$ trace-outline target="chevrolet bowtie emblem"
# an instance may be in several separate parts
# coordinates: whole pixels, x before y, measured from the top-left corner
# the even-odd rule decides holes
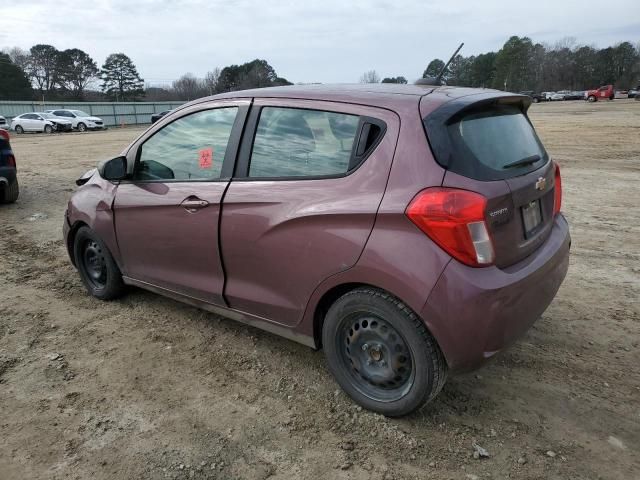
[[[539,177],[535,184],[535,187],[536,189],[541,191],[545,189],[546,187],[546,179],[543,177]]]

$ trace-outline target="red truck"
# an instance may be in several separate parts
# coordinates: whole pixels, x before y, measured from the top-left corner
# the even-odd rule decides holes
[[[597,88],[599,89],[588,90],[585,94],[586,99],[590,102],[594,102],[598,100],[602,100],[607,99],[612,100],[615,98],[615,94],[613,85],[607,85]]]

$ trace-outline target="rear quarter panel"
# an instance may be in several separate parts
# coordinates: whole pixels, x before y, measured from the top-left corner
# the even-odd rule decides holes
[[[314,335],[314,317],[319,304],[324,296],[334,288],[347,284],[362,284],[384,289],[404,302],[417,314],[421,311],[450,257],[414,225],[405,215],[406,208],[416,194],[422,190],[442,183],[445,171],[435,160],[428,145],[419,110],[418,97],[414,103],[405,102],[395,109],[402,120],[397,145],[384,195],[377,214],[374,226],[362,254],[354,267],[325,279],[314,291],[308,303],[303,320],[297,330],[306,335]],[[424,319],[428,329],[430,319]]]

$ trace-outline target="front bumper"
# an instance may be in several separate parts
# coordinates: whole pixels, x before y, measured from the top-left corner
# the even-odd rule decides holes
[[[68,124],[55,124],[56,130],[58,132],[67,132],[72,131],[72,124],[70,123]]]
[[[471,268],[453,260],[448,264],[431,293],[421,313],[422,317],[439,344],[451,370],[458,371],[472,370],[522,336],[541,315],[552,301],[567,273],[571,240],[567,221],[559,214],[554,221],[552,232],[544,244],[531,255],[522,261],[505,269],[495,267]]]

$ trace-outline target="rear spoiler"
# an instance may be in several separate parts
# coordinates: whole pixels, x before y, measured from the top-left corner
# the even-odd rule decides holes
[[[492,91],[485,93],[475,94],[458,97],[445,103],[428,114],[423,118],[423,122],[428,140],[436,160],[443,168],[447,169],[451,163],[453,150],[447,129],[448,125],[455,122],[462,116],[470,111],[483,109],[490,106],[505,105],[517,106],[525,115],[531,104],[531,97],[523,95]]]

